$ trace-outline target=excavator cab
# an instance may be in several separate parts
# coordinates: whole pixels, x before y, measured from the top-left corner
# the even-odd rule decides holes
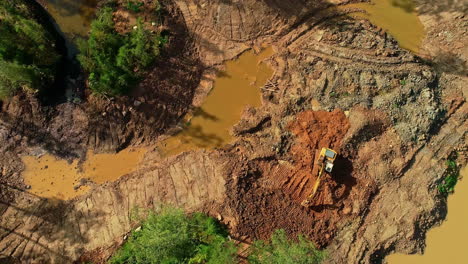
[[[335,158],[336,160],[337,154],[334,150],[327,148],[322,148],[317,162],[320,167],[319,170],[318,176],[314,185],[312,192],[302,203],[303,206],[309,206],[311,201],[313,198],[318,189],[323,171],[326,171],[327,173],[331,173],[333,169]]]
[[[336,160],[337,153],[333,150],[326,148],[322,148],[320,155],[325,157],[325,171],[329,173],[331,173],[333,168],[334,162],[335,158]]]

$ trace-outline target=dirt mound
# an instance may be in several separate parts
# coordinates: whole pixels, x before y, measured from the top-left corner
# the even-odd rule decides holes
[[[295,121],[291,122],[289,128],[297,138],[295,143],[291,150],[295,167],[291,173],[281,175],[276,179],[281,187],[292,197],[299,202],[306,198],[309,194],[313,187],[319,168],[316,163],[320,150],[324,147],[331,148],[339,152],[342,140],[350,127],[349,122],[343,112],[337,109],[332,112],[322,111],[309,111],[300,113]],[[350,166],[337,166],[334,175],[341,172],[351,174]],[[339,165],[347,165],[343,158],[339,158]]]
[[[376,189],[367,180],[357,178],[353,173],[353,169],[349,157],[338,156],[332,175],[325,174],[315,199],[309,208],[301,206],[301,202],[310,194],[318,171],[315,161],[317,157],[317,150],[323,147],[329,147],[340,151],[343,139],[350,126],[348,119],[340,109],[332,112],[322,111],[308,111],[298,114],[293,122],[288,126],[295,136],[295,142],[290,152],[293,162],[271,159],[269,157],[254,159],[226,173],[233,176],[233,180],[229,182],[228,195],[230,203],[229,207],[236,212],[236,220],[232,230],[241,238],[246,237],[253,239],[267,239],[273,230],[280,228],[284,229],[293,237],[303,234],[309,237],[320,247],[326,246],[334,236],[341,221],[345,221],[351,214],[360,214]]]

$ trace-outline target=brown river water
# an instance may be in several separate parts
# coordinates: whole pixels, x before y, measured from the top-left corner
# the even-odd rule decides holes
[[[188,123],[183,131],[159,144],[159,150],[166,156],[177,154],[192,149],[221,147],[232,140],[229,130],[240,118],[242,110],[246,105],[257,106],[261,105],[260,88],[272,74],[272,70],[261,61],[272,54],[272,48],[265,50],[259,54],[255,54],[251,51],[246,52],[237,59],[226,63],[225,71],[220,73],[215,82],[215,86],[200,109],[187,119]],[[61,199],[70,199],[87,192],[89,187],[85,186],[75,189],[82,178],[86,178],[98,184],[116,180],[123,175],[138,169],[138,165],[146,153],[146,149],[127,149],[115,154],[95,154],[90,151],[82,165],[75,161],[70,163],[50,155],[39,157],[22,157],[26,168],[23,173],[26,183],[32,186],[30,191],[40,196]],[[446,221],[441,226],[429,231],[427,239],[427,248],[424,255],[411,256],[398,254],[389,256],[386,260],[391,264],[408,263],[467,263],[468,256],[463,239],[468,236],[468,213],[465,202],[468,195],[468,180],[460,180],[455,193],[449,197],[449,214]],[[423,27],[412,7],[412,3],[407,0],[372,0],[372,3],[346,4],[346,8],[359,8],[365,10],[367,14],[353,13],[353,17],[367,19],[385,30],[396,39],[402,48],[418,53],[425,34]],[[97,0],[45,0],[49,11],[65,34],[70,37],[86,36],[95,11]],[[468,168],[463,168],[461,175],[468,176]]]
[[[65,200],[70,199],[85,193],[89,190],[89,186],[82,186],[78,189],[81,179],[87,179],[97,184],[101,184],[110,181],[114,181],[122,176],[138,169],[139,162],[143,159],[146,149],[140,148],[138,149],[126,149],[116,154],[95,154],[91,151],[88,152],[86,160],[80,165],[77,159],[71,163],[67,161],[48,154],[40,157],[26,156],[22,158],[26,168],[23,172],[25,183],[31,186],[30,192],[42,197],[61,199]]]

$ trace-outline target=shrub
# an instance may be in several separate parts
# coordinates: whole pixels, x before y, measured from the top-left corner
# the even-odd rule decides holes
[[[41,70],[34,66],[30,66],[13,62],[0,61],[0,98],[6,98],[14,94],[14,93],[18,88],[22,88],[29,89],[27,88],[37,87],[43,73]]]
[[[144,4],[141,2],[137,2],[128,0],[127,3],[127,4],[126,8],[130,11],[135,12],[133,13],[137,13],[141,11],[140,9]]]
[[[30,9],[22,1],[16,0],[0,1],[0,90],[0,97],[4,98],[11,95],[20,88],[27,88],[31,90],[41,90],[48,86],[54,81],[56,69],[60,56],[57,52],[54,45],[55,39],[44,27],[36,21]]]
[[[151,213],[143,224],[139,232],[134,231],[129,239],[111,260],[111,263],[117,264],[124,263],[128,264],[151,263],[189,263],[194,264],[198,263],[223,264],[235,263],[237,250],[233,243],[228,240],[226,230],[214,219],[200,213],[189,215],[184,214],[183,211],[177,209],[165,208],[158,214]]]
[[[438,185],[438,189],[440,193],[445,194],[453,193],[456,185],[458,181],[460,169],[457,165],[455,161],[456,157],[456,154],[452,154],[450,158],[446,161],[446,164],[445,177],[442,182]]]
[[[299,236],[297,242],[291,240],[286,237],[285,231],[280,229],[275,231],[271,238],[271,242],[267,243],[264,241],[258,241],[254,242],[251,248],[252,251],[248,258],[249,263],[254,264],[316,264],[321,262],[325,257],[325,253],[317,249],[312,242],[307,240],[303,236]]]
[[[97,18],[92,23],[90,36],[87,41],[81,40],[78,44],[80,51],[78,58],[83,67],[89,74],[89,86],[95,93],[113,96],[125,94],[140,80],[146,70],[155,60],[159,54],[159,50],[162,44],[160,35],[152,35],[144,26],[140,19],[138,21],[137,28],[128,34],[122,35],[117,32],[113,21],[113,9],[109,7],[104,7],[100,12]]]

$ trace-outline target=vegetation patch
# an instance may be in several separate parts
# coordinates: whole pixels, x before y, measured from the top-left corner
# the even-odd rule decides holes
[[[236,255],[237,249],[232,241],[228,240],[228,233],[215,219],[200,213],[195,213],[187,216],[182,210],[169,208],[165,208],[158,214],[150,213],[147,219],[142,225],[141,230],[133,232],[129,239],[111,260],[111,263],[116,264],[124,263],[128,264],[159,263],[202,263],[223,264],[236,263]]]
[[[160,48],[167,43],[167,38],[158,33],[153,33],[146,29],[144,23],[139,19],[133,31],[126,34],[120,34],[116,31],[113,16],[114,9],[108,6],[101,9],[97,17],[92,23],[89,39],[79,41],[78,45],[80,52],[78,59],[84,68],[89,74],[89,86],[92,91],[98,94],[102,94],[112,96],[122,95],[128,92],[143,76],[146,71],[153,63],[160,53]]]
[[[142,10],[140,9],[144,4],[142,2],[130,1],[131,0],[127,1],[127,3],[126,7],[128,10],[133,12],[136,13],[140,12]]]
[[[445,194],[449,194],[454,192],[454,189],[458,181],[460,173],[460,169],[455,160],[456,160],[457,156],[456,152],[455,152],[450,155],[450,156],[446,163],[447,169],[446,167],[444,178],[442,182],[438,185],[438,189],[440,193]]]
[[[150,213],[140,228],[132,232],[129,239],[113,257],[109,263],[116,264],[179,263],[199,264],[198,263],[220,264],[239,263],[237,253],[240,249],[229,237],[226,229],[216,220],[201,213],[196,213],[188,215],[179,209],[169,208],[163,208],[158,214]],[[276,230],[269,241],[255,241],[250,248],[250,253],[247,259],[250,264],[294,264],[298,263],[309,264],[319,264],[325,257],[325,253],[317,249],[312,242],[302,236],[298,237],[297,241],[288,239],[284,230]],[[135,209],[132,213],[133,220],[141,216],[141,212]]]
[[[326,256],[325,252],[318,250],[311,241],[302,236],[298,237],[297,241],[291,240],[287,238],[285,231],[280,229],[275,231],[271,238],[271,241],[267,242],[263,241],[255,241],[251,247],[251,253],[248,258],[249,263],[254,264],[317,264],[323,261]]]
[[[6,98],[12,95],[19,89],[23,89],[35,92],[42,90],[46,87],[50,86],[54,81],[57,67],[60,57],[56,50],[55,45],[56,38],[34,19],[33,13],[30,9],[23,1],[15,0],[2,0],[0,4],[0,98]]]

